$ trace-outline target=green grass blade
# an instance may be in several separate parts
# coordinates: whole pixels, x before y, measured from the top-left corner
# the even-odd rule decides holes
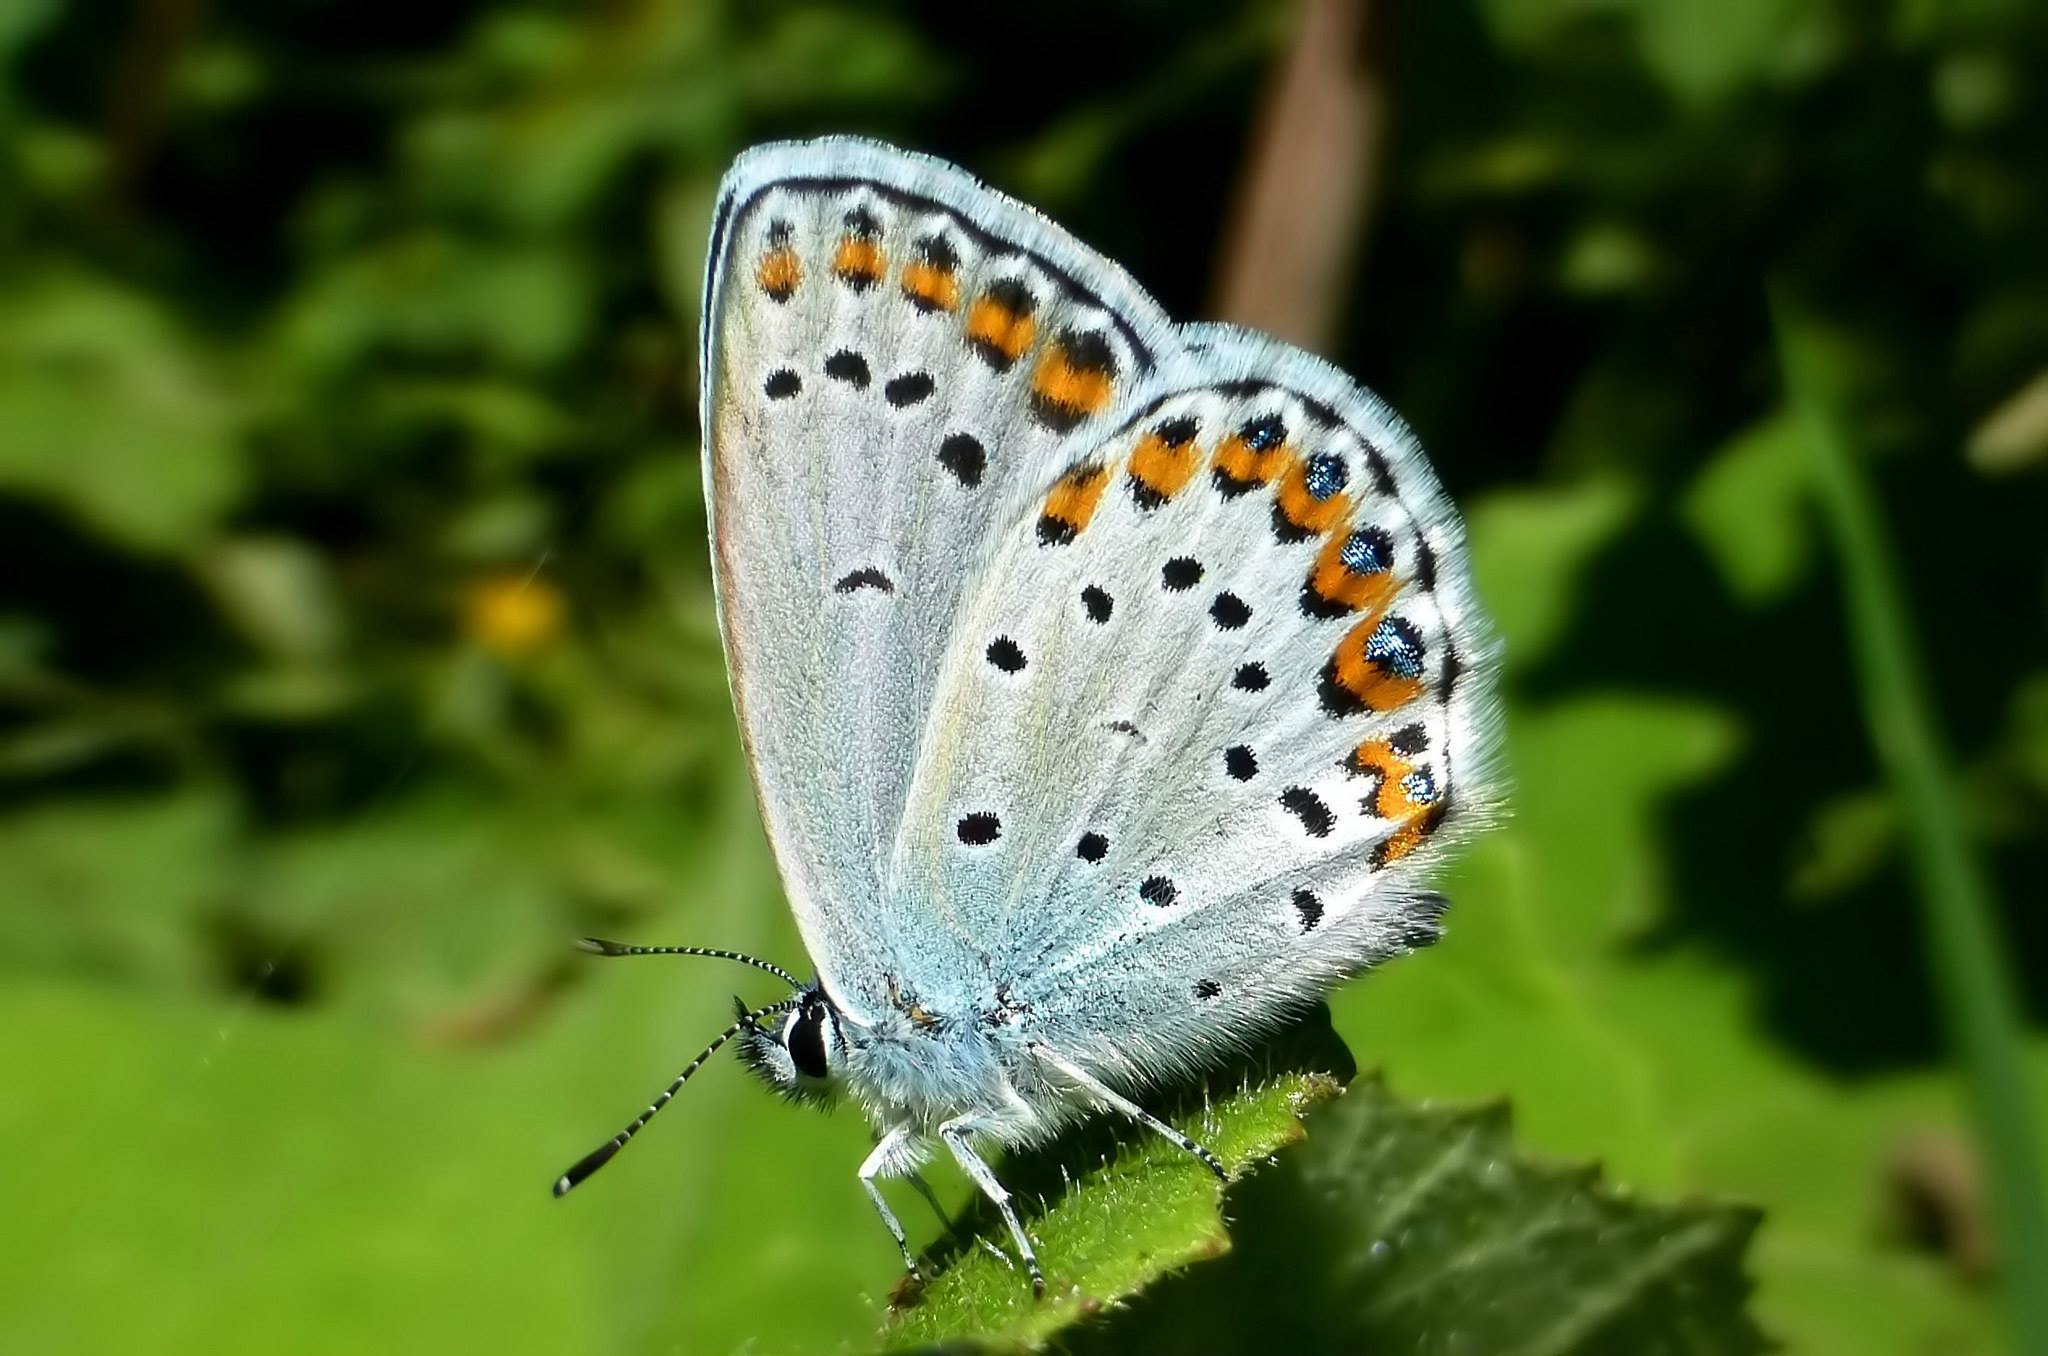
[[[1826,333],[1781,294],[1773,305],[1781,370],[1823,514],[1840,560],[1858,679],[1874,742],[1908,825],[1936,993],[1973,1102],[1987,1175],[1990,1212],[1998,1240],[2006,1301],[2017,1349],[2032,1356],[2048,1352],[2048,1237],[2048,1215],[2022,1062],[2018,1005],[1990,892],[1968,845],[1958,809],[1958,789],[1935,723],[1897,572],[1896,557],[1874,498],[1849,444],[1837,399],[1840,388]]]

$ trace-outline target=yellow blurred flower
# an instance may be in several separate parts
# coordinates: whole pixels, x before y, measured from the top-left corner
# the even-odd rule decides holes
[[[561,631],[567,607],[563,596],[548,580],[536,573],[492,575],[470,585],[464,603],[464,621],[467,632],[493,653],[509,658],[529,656],[548,645]]]

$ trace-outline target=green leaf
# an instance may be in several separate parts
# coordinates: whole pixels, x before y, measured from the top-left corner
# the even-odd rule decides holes
[[[242,495],[246,471],[239,441],[240,408],[208,361],[156,300],[66,265],[30,274],[25,282],[0,289],[0,309],[10,317],[0,334],[0,492],[45,498],[120,545],[143,551],[172,551],[202,540]]]
[[[973,1339],[1016,1350],[1034,1350],[1078,1321],[1129,1298],[1163,1276],[1230,1250],[1221,1214],[1224,1184],[1193,1157],[1160,1137],[1109,1116],[1092,1121],[1077,1132],[997,1172],[1019,1203],[1047,1279],[1047,1294],[1035,1300],[1023,1273],[956,1238],[921,1296],[896,1313],[884,1333],[891,1345],[912,1348]],[[1275,1043],[1203,1080],[1199,1101],[1186,1092],[1165,1118],[1215,1153],[1236,1181],[1302,1136],[1302,1113],[1337,1096],[1350,1072],[1349,1057],[1321,1014]],[[972,1236],[1008,1248],[1007,1230],[985,1204],[970,1215]]]
[[[1404,1103],[1374,1077],[1360,1081],[1335,1105],[1310,1118],[1308,1144],[1231,1195],[1233,1250],[1229,1257],[1156,1288],[1128,1314],[1088,1334],[1076,1352],[1339,1350],[1412,1354],[1487,1353],[1492,1356],[1651,1352],[1735,1356],[1767,1346],[1746,1308],[1751,1286],[1742,1265],[1758,1212],[1723,1204],[1662,1205],[1641,1201],[1599,1183],[1594,1169],[1536,1164],[1518,1155],[1505,1104],[1435,1108]]]
[[[1783,596],[1805,575],[1812,554],[1808,518],[1808,485],[1799,454],[1799,431],[1790,418],[1772,417],[1742,432],[1709,461],[1680,501],[1683,519],[1712,557],[1731,594],[1743,604],[1764,604]]]

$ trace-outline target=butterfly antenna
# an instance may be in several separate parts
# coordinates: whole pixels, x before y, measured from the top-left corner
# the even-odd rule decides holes
[[[762,1018],[797,1008],[801,1000],[791,997],[752,1011],[742,1010],[737,1020],[717,1036],[696,1058],[691,1061],[644,1111],[613,1138],[577,1162],[555,1181],[552,1194],[558,1198],[565,1195],[607,1163],[669,1102],[690,1078],[729,1040]]]
[[[785,969],[765,960],[742,953],[720,949],[672,946],[636,946],[593,937],[583,937],[577,943],[580,948],[593,954],[613,957],[667,955],[696,956],[724,959],[742,963],[777,976],[795,988],[804,987],[801,981]]]

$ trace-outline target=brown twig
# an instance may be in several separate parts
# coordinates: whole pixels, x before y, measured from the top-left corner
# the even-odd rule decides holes
[[[1385,88],[1379,65],[1380,27],[1372,0],[1304,0],[1292,44],[1277,73],[1260,121],[1220,256],[1214,300],[1216,317],[1270,332],[1312,349],[1327,349],[1336,337],[1337,322],[1380,177],[1386,108]]]

